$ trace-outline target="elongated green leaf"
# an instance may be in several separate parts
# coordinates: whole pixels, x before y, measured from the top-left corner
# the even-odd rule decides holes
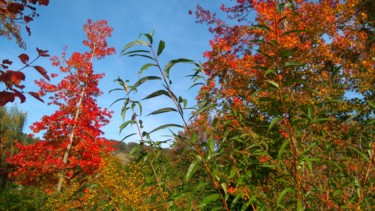
[[[267,76],[269,74],[274,73],[272,74],[276,75],[276,71],[272,69],[267,69],[267,70],[264,74],[264,76]]]
[[[287,193],[290,192],[294,192],[294,191],[293,189],[288,187],[289,188],[285,188],[279,195],[276,203],[276,206],[279,206],[282,201]]]
[[[213,108],[217,106],[217,104],[209,104],[207,105],[202,107],[197,110],[196,111],[192,117],[190,119],[194,117],[199,115],[201,113],[205,111],[211,109],[209,108]]]
[[[185,178],[187,183],[189,181],[196,171],[198,166],[199,166],[198,164],[200,163],[199,160],[194,160],[190,165],[187,171],[186,177]]]
[[[363,157],[367,162],[370,162],[369,158],[363,153],[361,152],[357,149],[351,146],[348,148],[354,151],[359,155]]]
[[[169,61],[169,63],[165,66],[164,71],[167,78],[169,78],[169,74],[171,69],[175,64],[180,63],[194,63],[194,61],[189,59],[182,58],[178,58],[180,59],[177,59]]]
[[[295,62],[286,62],[284,66],[285,67],[301,67],[305,65],[303,63]]]
[[[132,57],[142,57],[150,59],[154,61],[156,60],[152,57],[148,55],[142,54],[131,54],[127,56]]]
[[[157,67],[157,65],[152,63],[147,63],[141,67],[138,73],[138,74],[142,74],[143,72],[144,71],[148,69],[153,66]]]
[[[138,145],[134,147],[133,148],[129,153],[128,156],[131,156],[141,150],[141,147]]]
[[[247,28],[248,29],[260,29],[268,31],[270,31],[270,28],[264,25],[254,25]]]
[[[128,138],[137,134],[138,133],[134,133],[130,134],[124,137],[121,141],[122,142]]]
[[[120,98],[116,100],[108,107],[110,107],[116,103],[120,101],[121,101],[125,100],[124,101],[129,98]]]
[[[122,49],[121,54],[122,54],[128,49],[134,46],[141,45],[149,47],[151,47],[150,43],[147,42],[142,40],[137,40],[133,41],[129,43]]]
[[[303,206],[301,201],[297,201],[297,211],[303,211],[303,209],[304,211]]]
[[[280,148],[278,152],[278,156],[277,159],[278,157],[278,162],[281,163],[282,163],[282,157],[285,150],[289,143],[289,141],[285,141]]]
[[[160,126],[154,129],[150,132],[148,133],[150,134],[157,131],[167,128],[172,127],[176,127],[183,128],[183,126],[176,124],[166,124],[161,126]]]
[[[145,82],[152,80],[161,80],[161,78],[157,76],[146,76],[142,78],[137,81],[133,86],[134,88],[135,86],[135,88],[139,86]]]
[[[165,107],[167,108],[162,108],[152,112],[146,116],[159,114],[162,113],[170,112],[174,111],[172,112],[177,112],[177,110],[173,108],[169,107]]]
[[[374,109],[375,109],[375,103],[371,101],[368,100],[367,102],[370,107]]]
[[[107,93],[109,94],[114,91],[124,91],[124,89],[122,88],[116,88],[111,90]]]
[[[153,45],[153,35],[151,34],[144,34],[145,38],[146,36],[149,41],[151,45],[152,43]]]
[[[142,116],[142,106],[141,102],[137,101],[132,101],[132,108],[134,109],[137,104],[139,108],[139,115]]]
[[[129,120],[120,125],[120,134],[124,128],[126,128],[129,124],[133,124],[137,123],[133,120]]]
[[[269,80],[267,80],[265,81],[271,84],[277,88],[279,88],[279,86],[275,81]]]
[[[212,194],[203,198],[202,202],[199,204],[199,208],[200,208],[204,207],[208,205],[212,202],[217,200],[220,199],[220,194],[216,193]]]
[[[291,30],[289,31],[288,31],[280,35],[280,37],[282,37],[292,33],[300,33],[304,32],[307,33],[310,31],[306,30]]]
[[[278,124],[283,117],[281,116],[277,116],[275,117],[274,117],[269,126],[268,129],[267,133],[277,124]]]
[[[285,3],[281,3],[277,5],[276,8],[277,12],[280,14],[281,14],[285,6]]]
[[[162,40],[160,40],[157,51],[157,56],[159,56],[163,51],[165,47],[165,42]]]
[[[132,50],[134,51],[129,51],[122,54],[123,56],[131,54],[138,54],[143,53],[141,54],[145,53],[148,54],[152,53],[148,50]]]
[[[170,98],[170,96],[168,92],[169,91],[164,90],[160,90],[156,91],[152,93],[144,98],[142,99],[144,100],[149,99],[162,95],[164,95]]]

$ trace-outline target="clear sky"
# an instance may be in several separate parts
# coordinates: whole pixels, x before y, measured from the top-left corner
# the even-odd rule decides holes
[[[17,56],[24,52],[32,58],[36,55],[35,47],[49,51],[51,56],[60,55],[64,46],[68,47],[68,55],[75,51],[84,52],[85,48],[81,43],[84,38],[83,25],[88,19],[97,20],[105,19],[114,30],[112,37],[108,40],[110,45],[114,46],[118,54],[94,63],[94,68],[97,73],[105,72],[106,76],[100,81],[100,87],[104,93],[98,100],[100,106],[108,108],[112,102],[122,96],[119,94],[108,94],[109,90],[119,87],[113,80],[119,77],[134,82],[138,79],[137,71],[146,61],[139,58],[132,58],[120,57],[119,53],[125,44],[136,39],[140,33],[148,33],[155,30],[155,40],[163,39],[166,43],[166,47],[160,61],[165,65],[168,60],[184,57],[198,61],[203,61],[203,52],[209,49],[208,41],[212,36],[208,31],[207,26],[195,23],[195,16],[187,14],[189,10],[194,10],[197,3],[208,9],[217,10],[220,6],[220,1],[195,0],[75,0],[51,0],[49,7],[40,7],[38,11],[41,16],[30,24],[32,33],[31,37],[22,36],[28,45],[25,52],[21,49],[13,42],[0,37],[0,44],[3,48],[0,52],[0,59],[10,59],[17,61],[12,65],[12,69],[16,69],[22,66],[18,60]],[[34,122],[40,120],[42,116],[53,113],[56,108],[40,102],[27,95],[27,101],[21,105],[18,100],[9,106],[15,105],[28,114],[25,132],[30,133],[29,126]],[[187,90],[192,82],[184,76],[190,74],[193,66],[182,65],[172,70],[171,76],[174,78],[173,89],[180,95],[188,97],[189,105],[193,105],[197,90]],[[120,115],[121,103],[110,108],[114,113],[110,124],[103,129],[106,138],[120,140],[135,129],[125,130],[119,135],[119,127],[122,122]],[[165,115],[163,116],[153,116],[143,119],[146,130],[150,130],[162,124],[169,123],[182,123],[177,115]],[[143,102],[144,115],[169,104],[165,97],[151,102]],[[33,81],[42,77],[31,68],[26,70],[25,91],[37,91],[37,87],[33,86]],[[42,57],[36,64],[45,67],[49,73],[58,73],[58,69],[50,65],[50,60]],[[151,84],[138,92],[140,97],[154,90],[162,87],[156,84]],[[139,141],[133,138],[127,141]],[[148,74],[157,73],[151,70]],[[52,79],[53,84],[59,82]],[[156,134],[158,139],[160,138],[160,134]],[[40,137],[43,134],[36,134]]]

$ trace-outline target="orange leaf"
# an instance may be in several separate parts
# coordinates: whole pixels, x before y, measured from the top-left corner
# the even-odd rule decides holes
[[[10,76],[10,78],[11,82],[12,82],[17,85],[19,85],[21,80],[25,80],[25,76],[24,73],[20,72],[12,71],[8,71],[8,73]]]

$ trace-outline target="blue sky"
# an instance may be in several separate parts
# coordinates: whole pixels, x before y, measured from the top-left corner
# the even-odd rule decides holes
[[[75,0],[55,1],[51,0],[49,7],[39,7],[40,17],[30,24],[32,33],[31,37],[23,36],[27,44],[27,50],[23,51],[13,42],[0,37],[0,44],[2,48],[0,55],[1,59],[9,58],[15,60],[12,69],[21,68],[17,56],[25,51],[32,59],[36,54],[35,48],[49,50],[50,55],[60,55],[64,46],[68,46],[68,55],[75,51],[83,52],[86,48],[81,44],[85,36],[82,26],[89,19],[98,20],[105,19],[114,30],[112,37],[108,40],[110,45],[115,46],[118,54],[94,63],[95,72],[107,74],[100,83],[100,87],[105,94],[98,99],[99,105],[103,107],[109,107],[112,102],[121,96],[120,93],[108,94],[109,90],[117,87],[113,80],[119,77],[134,82],[139,78],[137,74],[138,70],[147,61],[137,58],[120,57],[119,53],[125,44],[136,39],[140,33],[148,33],[155,30],[155,40],[163,39],[167,44],[161,59],[161,63],[165,65],[169,60],[183,57],[199,61],[204,61],[202,55],[204,51],[209,50],[208,40],[213,36],[208,32],[207,26],[195,23],[195,15],[188,15],[188,10],[194,10],[197,3],[208,9],[217,10],[220,6],[220,1],[196,0],[139,0],[135,1],[127,0]],[[54,112],[56,107],[41,103],[27,95],[27,102],[20,104],[18,98],[14,104],[18,106],[20,110],[27,112],[28,116],[25,132],[30,133],[29,126],[34,122],[40,120],[43,115],[48,115]],[[190,74],[193,66],[181,65],[172,70],[173,88],[178,95],[188,97],[189,105],[193,105],[197,90],[187,90],[192,81],[183,76]],[[122,122],[120,115],[121,103],[110,108],[114,113],[110,124],[103,128],[106,138],[120,140],[125,136],[134,131],[135,127],[129,130],[125,130],[119,135],[119,126]],[[166,123],[181,123],[177,115],[165,115],[163,116],[153,116],[143,119],[146,131]],[[143,106],[145,114],[162,107],[169,106],[168,99],[161,98],[151,102],[144,102]],[[33,86],[33,81],[42,77],[32,69],[26,69],[25,91],[36,91],[37,87]],[[58,73],[58,69],[51,66],[49,59],[44,58],[39,60],[36,64],[45,67],[49,73]],[[140,98],[154,90],[162,87],[157,84],[151,84],[138,92]],[[157,72],[151,70],[145,74],[152,74]],[[161,133],[158,133],[156,139],[160,139]],[[137,141],[137,139],[130,139],[127,141]],[[59,81],[53,80],[56,84]]]

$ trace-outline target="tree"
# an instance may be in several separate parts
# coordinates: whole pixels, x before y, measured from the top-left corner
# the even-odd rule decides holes
[[[26,113],[21,112],[15,107],[8,109],[4,107],[0,107],[0,152],[1,156],[0,161],[0,189],[4,188],[6,184],[8,177],[8,173],[11,172],[11,166],[5,161],[8,156],[12,156],[17,152],[16,143],[21,143],[25,145],[32,142],[32,138],[28,137],[22,132],[25,124],[26,118]]]
[[[26,43],[22,40],[21,33],[21,26],[24,26],[29,36],[31,33],[28,23],[34,20],[34,18],[38,16],[35,5],[37,4],[46,6],[49,4],[49,0],[12,0],[0,0],[0,36],[3,36],[9,39],[15,38],[18,45],[22,48],[26,49]],[[41,57],[49,57],[46,50],[37,49],[38,56],[33,60],[29,62],[29,57],[27,54],[23,53],[19,55],[19,59],[25,65],[18,70],[9,70],[9,69],[13,62],[8,59],[3,59],[0,65],[0,83],[4,83],[6,91],[0,91],[0,107],[10,102],[14,101],[17,96],[23,104],[27,98],[23,95],[25,86],[20,84],[26,77],[22,70],[28,67],[32,67],[44,77],[49,79],[47,72],[42,66],[32,65],[35,61]],[[32,96],[41,101],[43,101],[36,92],[27,92]]]
[[[374,185],[374,163],[375,145],[373,141],[374,86],[375,46],[371,40],[371,33],[363,28],[371,29],[371,9],[361,13],[361,3],[366,1],[337,1],[325,0],[321,1],[237,0],[233,6],[222,5],[221,9],[227,16],[227,20],[218,18],[215,14],[198,6],[196,13],[199,22],[207,22],[214,37],[210,42],[212,49],[204,54],[208,61],[204,65],[204,71],[208,77],[207,83],[201,89],[198,99],[202,105],[211,105],[194,120],[210,134],[215,137],[216,150],[210,154],[211,158],[210,165],[211,171],[216,173],[213,184],[223,185],[227,201],[222,204],[226,209],[237,208],[238,199],[245,199],[242,208],[265,209],[287,208],[292,209],[336,209],[343,208],[358,209],[371,207],[372,192]],[[228,191],[229,184],[233,184],[236,191]],[[237,202],[229,200],[231,195],[236,198]],[[200,162],[198,158],[192,165]],[[211,118],[213,124],[207,124]]]
[[[58,106],[59,110],[48,116],[43,116],[41,121],[33,124],[32,129],[35,133],[45,131],[43,136],[44,140],[28,146],[18,145],[20,152],[13,156],[9,161],[17,166],[14,176],[22,176],[22,183],[34,183],[40,180],[45,179],[56,182],[56,174],[60,175],[58,180],[57,191],[61,192],[63,183],[66,178],[71,178],[80,174],[92,174],[99,166],[101,162],[101,154],[111,149],[109,142],[100,136],[104,133],[99,129],[110,121],[108,119],[112,113],[106,109],[102,109],[97,105],[96,100],[102,93],[98,87],[99,81],[105,74],[95,74],[93,68],[93,60],[103,58],[114,53],[115,49],[107,46],[106,40],[111,34],[112,30],[104,20],[94,22],[90,20],[84,26],[84,30],[88,39],[83,41],[83,44],[89,48],[89,51],[82,53],[74,52],[70,58],[66,58],[66,53],[62,52],[62,59],[63,63],[56,57],[52,57],[52,64],[60,68],[61,73],[66,75],[57,85],[49,83],[43,79],[37,82],[41,89],[41,95],[50,94],[50,104]]]

